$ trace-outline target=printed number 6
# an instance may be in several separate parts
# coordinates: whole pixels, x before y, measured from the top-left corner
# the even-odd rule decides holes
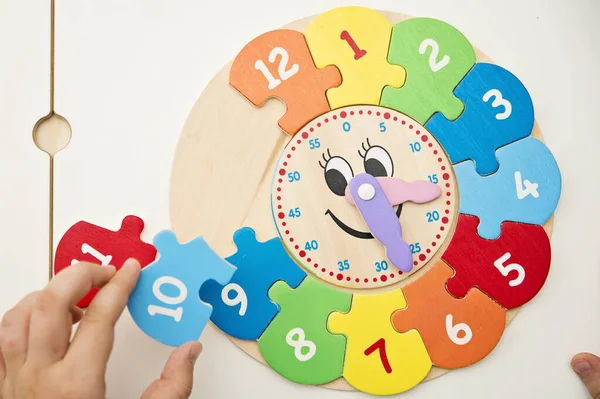
[[[503,98],[502,94],[499,90],[495,89],[491,89],[485,93],[483,97],[483,101],[487,103],[493,96],[494,99],[491,105],[495,108],[502,106],[504,107],[504,112],[496,114],[496,120],[504,120],[510,117],[512,112],[512,104],[507,100]]]
[[[451,341],[456,344],[461,346],[468,344],[471,340],[473,335],[470,327],[465,323],[459,323],[453,326],[453,315],[449,313],[446,317],[446,328],[447,334]],[[459,338],[458,334],[462,331],[464,332],[464,336]]]
[[[245,292],[242,287],[235,283],[230,283],[224,287],[221,294],[221,298],[224,304],[232,307],[240,304],[239,315],[244,316],[246,312],[248,304],[247,296]],[[229,297],[229,292],[233,291],[237,294],[232,298]]]
[[[500,271],[502,275],[506,277],[512,271],[516,271],[519,275],[514,279],[509,282],[509,286],[514,287],[520,285],[524,281],[525,275],[525,270],[521,265],[514,263],[505,266],[504,263],[510,259],[511,254],[508,252],[494,262],[494,266]]]

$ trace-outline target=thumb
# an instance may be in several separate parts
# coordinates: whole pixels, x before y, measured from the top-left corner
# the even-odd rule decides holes
[[[587,353],[581,353],[574,356],[571,361],[571,366],[580,378],[587,388],[592,398],[596,398],[600,397],[600,358],[594,355]]]
[[[188,399],[192,391],[194,366],[196,361],[202,350],[202,345],[198,342],[189,342],[175,349],[171,354],[163,370],[159,379],[154,381],[143,394],[141,399]]]

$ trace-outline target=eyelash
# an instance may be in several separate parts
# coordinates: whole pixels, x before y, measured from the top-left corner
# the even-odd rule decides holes
[[[358,153],[360,157],[364,159],[366,155],[366,154],[370,148],[372,148],[371,142],[370,144],[368,137],[367,139],[366,141],[367,147],[368,148],[365,148],[365,144],[364,142],[361,144],[362,148],[365,152],[364,156],[359,149],[358,152]]]
[[[325,169],[326,166],[328,161],[333,157],[331,154],[329,148],[328,150],[327,148],[326,153],[322,153],[322,157],[325,162],[325,165],[321,164],[321,160],[318,161],[318,162],[321,167],[321,168]],[[325,154],[328,154],[326,155],[330,158],[326,158]]]

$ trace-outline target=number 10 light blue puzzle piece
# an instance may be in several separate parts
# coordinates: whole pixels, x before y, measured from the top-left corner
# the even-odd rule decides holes
[[[211,315],[212,307],[199,299],[200,287],[208,280],[213,279],[222,284],[229,282],[236,268],[218,256],[200,236],[183,245],[178,242],[172,231],[162,231],[155,236],[154,245],[160,254],[160,258],[142,270],[138,284],[129,298],[128,307],[134,321],[149,336],[167,345],[178,346],[186,342],[198,340]]]
[[[466,161],[454,166],[455,173],[459,184],[460,200],[460,213],[478,216],[480,220],[478,232],[481,237],[487,239],[496,239],[500,234],[500,229],[502,221],[510,221],[541,225],[548,220],[556,208],[561,193],[561,175],[557,164],[551,152],[543,143],[531,136],[498,149],[496,153],[500,166],[497,172],[489,176],[482,177],[476,172],[473,161]]]

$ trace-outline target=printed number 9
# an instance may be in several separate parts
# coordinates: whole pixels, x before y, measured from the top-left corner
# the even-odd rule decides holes
[[[187,288],[179,279],[169,276],[161,276],[153,283],[152,291],[155,297],[164,304],[171,305],[177,305],[185,301],[187,297]],[[149,305],[147,309],[149,314],[152,316],[159,314],[171,317],[177,322],[180,322],[183,314],[183,307],[180,306],[174,309],[167,308],[162,306],[153,305]],[[163,284],[169,284],[175,286],[179,291],[179,295],[175,297],[167,296],[160,291]]]
[[[239,315],[243,317],[246,313],[248,302],[247,296],[245,292],[242,287],[235,283],[230,283],[224,287],[221,294],[221,298],[224,304],[232,307],[240,304]],[[232,298],[229,297],[229,292],[233,291],[237,294]]]

